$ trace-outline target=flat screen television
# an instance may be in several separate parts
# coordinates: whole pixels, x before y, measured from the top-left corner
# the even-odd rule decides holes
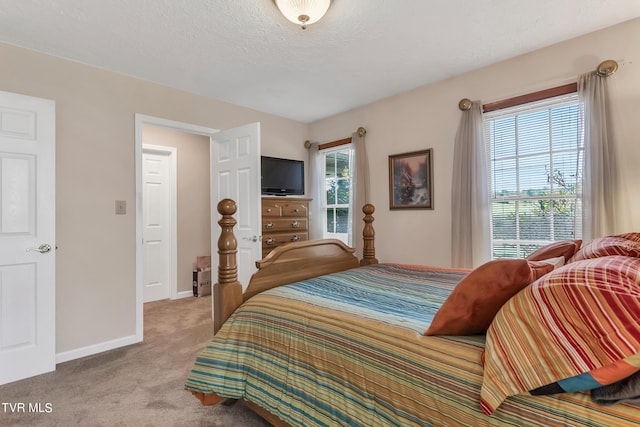
[[[261,191],[263,195],[279,195],[283,196],[290,195],[304,195],[305,186],[304,179],[304,162],[299,160],[295,160],[263,156],[261,158]]]

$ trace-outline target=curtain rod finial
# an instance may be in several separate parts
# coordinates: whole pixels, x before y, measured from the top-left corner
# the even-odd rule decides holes
[[[307,139],[304,143],[304,147],[307,149],[309,149],[311,146],[312,145],[310,141],[308,140]]]
[[[472,103],[472,101],[471,100],[467,98],[464,98],[460,100],[458,106],[461,111],[466,111],[470,109],[471,109]]]
[[[614,60],[605,60],[599,64],[597,68],[597,73],[601,76],[605,76],[603,77],[609,76],[613,74],[617,71],[618,67],[618,63]]]
[[[366,129],[363,127],[359,127],[357,130],[358,135],[361,137],[363,137],[366,133]]]

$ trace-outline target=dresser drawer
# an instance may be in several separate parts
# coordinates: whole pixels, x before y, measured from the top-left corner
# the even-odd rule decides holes
[[[307,217],[308,213],[308,203],[304,202],[294,202],[292,203],[287,203],[282,206],[282,216],[289,217]]]
[[[262,245],[263,249],[270,249],[286,243],[294,242],[299,241],[304,241],[308,240],[308,233],[305,231],[300,233],[293,232],[289,233],[267,234],[263,235],[262,241]]]
[[[308,220],[309,203],[311,199],[305,198],[273,197],[262,197],[262,249],[263,257],[278,246],[291,242],[308,240],[309,218]]]
[[[262,217],[278,217],[282,216],[282,206],[279,202],[263,200],[262,203]]]
[[[280,218],[267,218],[263,219],[263,228],[262,226],[263,233],[277,232],[284,231],[308,231],[308,222],[306,218]]]

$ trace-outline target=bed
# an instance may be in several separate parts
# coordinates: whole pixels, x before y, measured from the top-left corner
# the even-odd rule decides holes
[[[372,206],[365,206],[365,247],[363,260],[357,261],[352,249],[335,240],[300,242],[280,247],[258,263],[259,268],[244,293],[236,278],[234,222],[235,203],[226,199],[218,205],[221,226],[219,279],[215,287],[215,337],[197,358],[184,386],[206,405],[241,400],[274,425],[307,426],[395,426],[399,425],[474,426],[611,426],[640,425],[640,406],[626,395],[609,404],[596,403],[591,391],[631,379],[639,369],[640,329],[640,235],[628,235],[608,246],[599,242],[584,250],[577,242],[568,264],[558,263],[558,257],[491,262],[474,271],[398,264],[379,264],[375,258]],[[560,278],[583,281],[586,276],[608,281],[587,286],[588,302],[580,301],[573,286],[566,292],[576,310],[563,305]],[[626,315],[620,322],[605,311],[606,322],[584,322],[586,304],[600,308],[614,300]],[[466,286],[477,289],[483,280],[517,282],[518,290],[505,291],[506,285],[476,294],[476,308],[469,306],[469,293],[463,294]],[[540,340],[551,342],[563,334],[594,337],[595,343],[559,341],[556,348],[537,348]],[[568,348],[581,350],[561,363]],[[539,310],[543,333],[530,310]],[[557,255],[567,249],[552,247],[550,254]],[[566,392],[578,382],[584,389]],[[529,291],[538,305],[531,309]],[[583,315],[579,323],[566,319]],[[488,294],[499,302],[486,303]],[[463,321],[451,322],[452,313]],[[564,309],[549,310],[555,303]],[[602,300],[594,289],[602,289]]]

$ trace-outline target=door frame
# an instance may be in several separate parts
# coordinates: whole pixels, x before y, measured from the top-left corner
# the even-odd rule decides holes
[[[143,341],[144,322],[143,283],[143,245],[142,241],[143,237],[142,198],[142,155],[143,151],[142,132],[143,125],[150,125],[207,136],[210,138],[220,130],[192,124],[135,113],[135,176],[136,198],[136,216],[135,220],[136,226],[135,236],[136,240],[136,248],[135,252],[136,262],[136,277],[135,300],[136,322],[136,342]]]
[[[144,144],[143,140],[143,154],[156,154],[168,157],[168,172],[169,198],[168,202],[169,220],[170,269],[169,278],[169,296],[172,300],[178,298],[177,261],[177,149],[174,147],[162,146],[150,144]],[[142,216],[144,209],[144,205],[141,214]],[[144,275],[144,267],[143,269],[143,277]]]

